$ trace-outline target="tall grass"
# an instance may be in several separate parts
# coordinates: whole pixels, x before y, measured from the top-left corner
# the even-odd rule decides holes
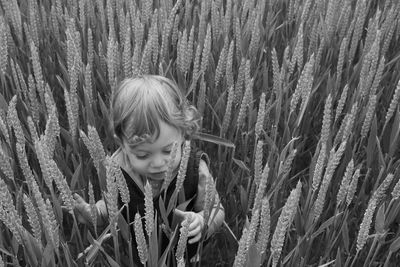
[[[138,215],[127,222],[119,219],[116,203],[119,194],[127,201],[124,185],[116,183],[120,174],[108,157],[116,147],[109,129],[109,100],[111,88],[123,78],[147,73],[164,75],[175,80],[203,115],[202,130],[195,142],[210,155],[212,171],[226,216],[224,226],[202,247],[201,266],[256,266],[260,265],[315,266],[319,265],[352,266],[394,266],[399,260],[396,253],[399,248],[398,214],[400,210],[399,185],[400,74],[399,70],[400,6],[399,1],[336,0],[314,1],[310,0],[256,1],[209,0],[199,1],[54,0],[46,1],[1,0],[0,23],[0,140],[1,144],[0,163],[0,264],[19,266],[131,265],[132,241],[128,229],[147,230],[138,237],[140,259],[150,267],[162,262],[182,266],[187,259],[182,254],[185,229],[169,229],[172,242],[180,245],[178,252],[170,245],[170,257],[157,252],[157,231],[148,213],[144,224]],[[103,196],[111,213],[104,230],[93,224],[81,225],[72,211],[75,191],[92,204]]]

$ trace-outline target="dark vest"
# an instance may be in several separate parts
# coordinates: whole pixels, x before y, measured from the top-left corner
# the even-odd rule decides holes
[[[127,172],[122,169],[122,171],[128,187],[130,195],[129,210],[125,207],[122,211],[122,215],[129,224],[132,223],[130,228],[132,237],[132,244],[133,250],[132,252],[135,263],[139,266],[143,266],[140,262],[138,254],[137,247],[133,225],[134,218],[136,213],[139,212],[142,218],[145,216],[144,194]],[[204,152],[192,146],[188,162],[185,179],[181,191],[183,190],[184,194],[184,198],[178,197],[176,206],[184,202],[189,201],[186,207],[185,211],[192,211],[197,194],[197,191],[199,179],[199,164],[201,157]],[[177,177],[175,176],[167,189],[166,198],[164,199],[165,205],[165,210],[167,209],[169,201],[175,189]],[[160,214],[159,197],[164,198],[164,189],[159,195],[153,198],[154,212],[158,214],[158,222],[162,221]],[[189,259],[195,255],[197,251],[198,243],[194,244],[187,244],[187,250]],[[169,242],[168,237],[164,233],[161,249],[159,256],[164,252]],[[172,212],[168,218],[170,226],[172,223]],[[119,204],[121,208],[123,204],[119,197]],[[179,230],[178,232],[177,239],[179,236]],[[171,255],[175,256],[175,252]],[[144,226],[144,220],[142,222]],[[129,217],[130,222],[128,220]]]

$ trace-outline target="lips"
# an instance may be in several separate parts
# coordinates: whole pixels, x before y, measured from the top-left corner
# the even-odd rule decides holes
[[[165,171],[161,171],[163,172],[159,172],[149,173],[149,176],[153,178],[154,179],[163,179],[165,175]]]

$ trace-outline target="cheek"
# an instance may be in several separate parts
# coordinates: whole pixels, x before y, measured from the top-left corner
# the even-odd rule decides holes
[[[179,148],[176,155],[174,162],[174,168],[178,167],[181,161],[182,151],[182,150],[183,149]]]
[[[139,160],[132,156],[129,157],[129,161],[132,169],[138,172],[142,172],[147,166],[147,162],[143,160]]]

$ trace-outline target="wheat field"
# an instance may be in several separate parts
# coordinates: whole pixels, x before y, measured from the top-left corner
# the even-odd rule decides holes
[[[163,0],[1,0],[0,17],[0,266],[132,266],[130,227],[137,232],[139,256],[145,266],[190,266],[185,254],[187,226],[184,222],[180,229],[161,229],[155,220],[151,193],[146,193],[146,218],[131,218],[131,222],[120,218],[117,202],[119,196],[124,204],[130,202],[125,183],[121,183],[119,168],[108,158],[117,147],[109,128],[109,101],[112,88],[122,79],[143,74],[159,74],[174,80],[202,114],[201,133],[193,141],[211,157],[211,168],[226,216],[224,224],[209,240],[201,239],[199,266],[397,266],[399,262],[400,234],[400,152],[399,148],[400,122],[400,2],[396,0],[205,0],[201,1]],[[91,205],[101,198],[105,198],[110,218],[105,228],[98,228],[93,214],[93,223],[81,224],[75,216],[73,193],[78,193]],[[159,251],[158,233],[169,230],[171,244],[166,251]]]

